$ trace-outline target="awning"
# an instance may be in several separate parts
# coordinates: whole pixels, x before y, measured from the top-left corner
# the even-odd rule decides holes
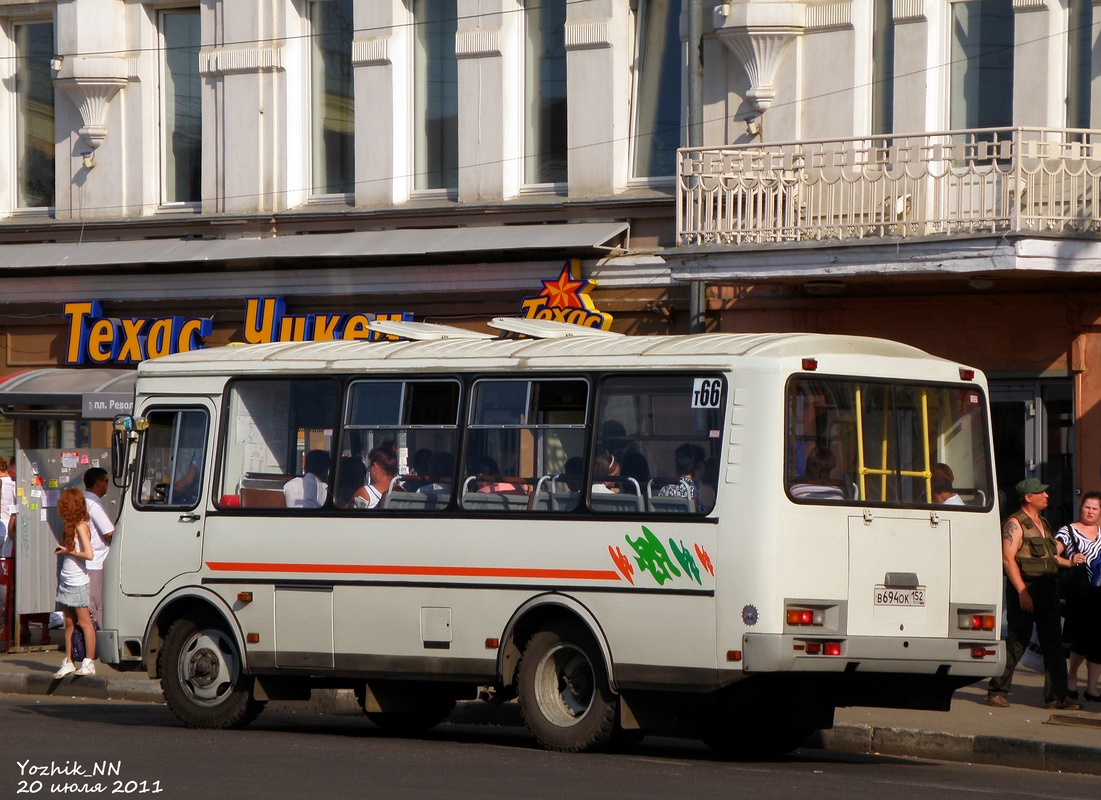
[[[0,383],[0,413],[7,417],[111,419],[118,415],[132,413],[133,409],[136,370],[100,368],[45,368],[25,372],[9,378]]]
[[[226,239],[146,239],[58,243],[0,244],[0,270],[78,267],[101,267],[150,264],[252,261],[285,261],[295,259],[391,259],[459,254],[539,250],[562,252],[581,249],[590,250],[603,247],[614,238],[630,229],[626,222],[586,223],[363,231]]]

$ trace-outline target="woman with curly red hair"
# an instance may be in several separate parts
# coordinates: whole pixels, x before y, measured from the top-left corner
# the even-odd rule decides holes
[[[53,675],[56,680],[70,674],[83,675],[95,675],[95,633],[89,609],[89,588],[88,563],[93,557],[90,539],[89,516],[83,494],[79,488],[74,487],[62,491],[56,508],[63,523],[62,543],[55,548],[55,554],[63,556],[56,599],[63,609],[65,624],[65,646],[66,654],[60,669]],[[72,660],[72,640],[74,629],[79,623],[86,645],[87,653],[80,667],[75,667]]]

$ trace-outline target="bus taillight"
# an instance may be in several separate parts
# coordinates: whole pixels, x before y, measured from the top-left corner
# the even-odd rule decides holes
[[[799,608],[787,608],[786,615],[787,624],[791,626],[822,626],[824,623],[824,614],[822,610]]]
[[[997,654],[997,650],[986,648],[981,646],[971,647],[971,657],[974,659],[981,659],[990,656],[994,656]]]
[[[996,627],[996,619],[995,615],[989,614],[960,614],[958,617],[958,627],[962,630],[970,630],[993,631]]]

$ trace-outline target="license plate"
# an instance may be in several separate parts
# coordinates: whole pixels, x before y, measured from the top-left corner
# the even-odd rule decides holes
[[[925,606],[925,587],[921,587],[902,589],[883,586],[875,586],[875,606],[921,607]]]

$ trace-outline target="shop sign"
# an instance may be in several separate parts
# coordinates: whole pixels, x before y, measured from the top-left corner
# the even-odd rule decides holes
[[[613,320],[612,315],[597,311],[588,293],[597,285],[595,281],[576,277],[580,272],[580,261],[576,259],[568,260],[555,280],[542,280],[543,288],[537,295],[524,298],[521,305],[527,319],[551,320],[606,330],[610,329]]]
[[[245,341],[250,344],[298,341],[363,340],[375,341],[388,338],[368,329],[368,323],[375,320],[413,321],[413,314],[409,312],[285,315],[285,299],[276,297],[251,298],[246,301],[244,332]]]
[[[99,301],[66,302],[63,313],[69,322],[69,332],[65,356],[65,364],[132,364],[146,359],[203,348],[202,340],[212,334],[212,321],[208,319],[178,317],[148,318],[104,318]]]
[[[212,320],[177,316],[157,318],[105,318],[99,301],[66,302],[63,313],[70,323],[64,362],[68,364],[132,364],[170,354],[202,349],[212,333]],[[413,321],[412,312],[285,315],[285,299],[278,297],[248,298],[243,329],[246,343],[335,340],[339,339],[378,340],[384,337],[367,329],[371,320]]]

